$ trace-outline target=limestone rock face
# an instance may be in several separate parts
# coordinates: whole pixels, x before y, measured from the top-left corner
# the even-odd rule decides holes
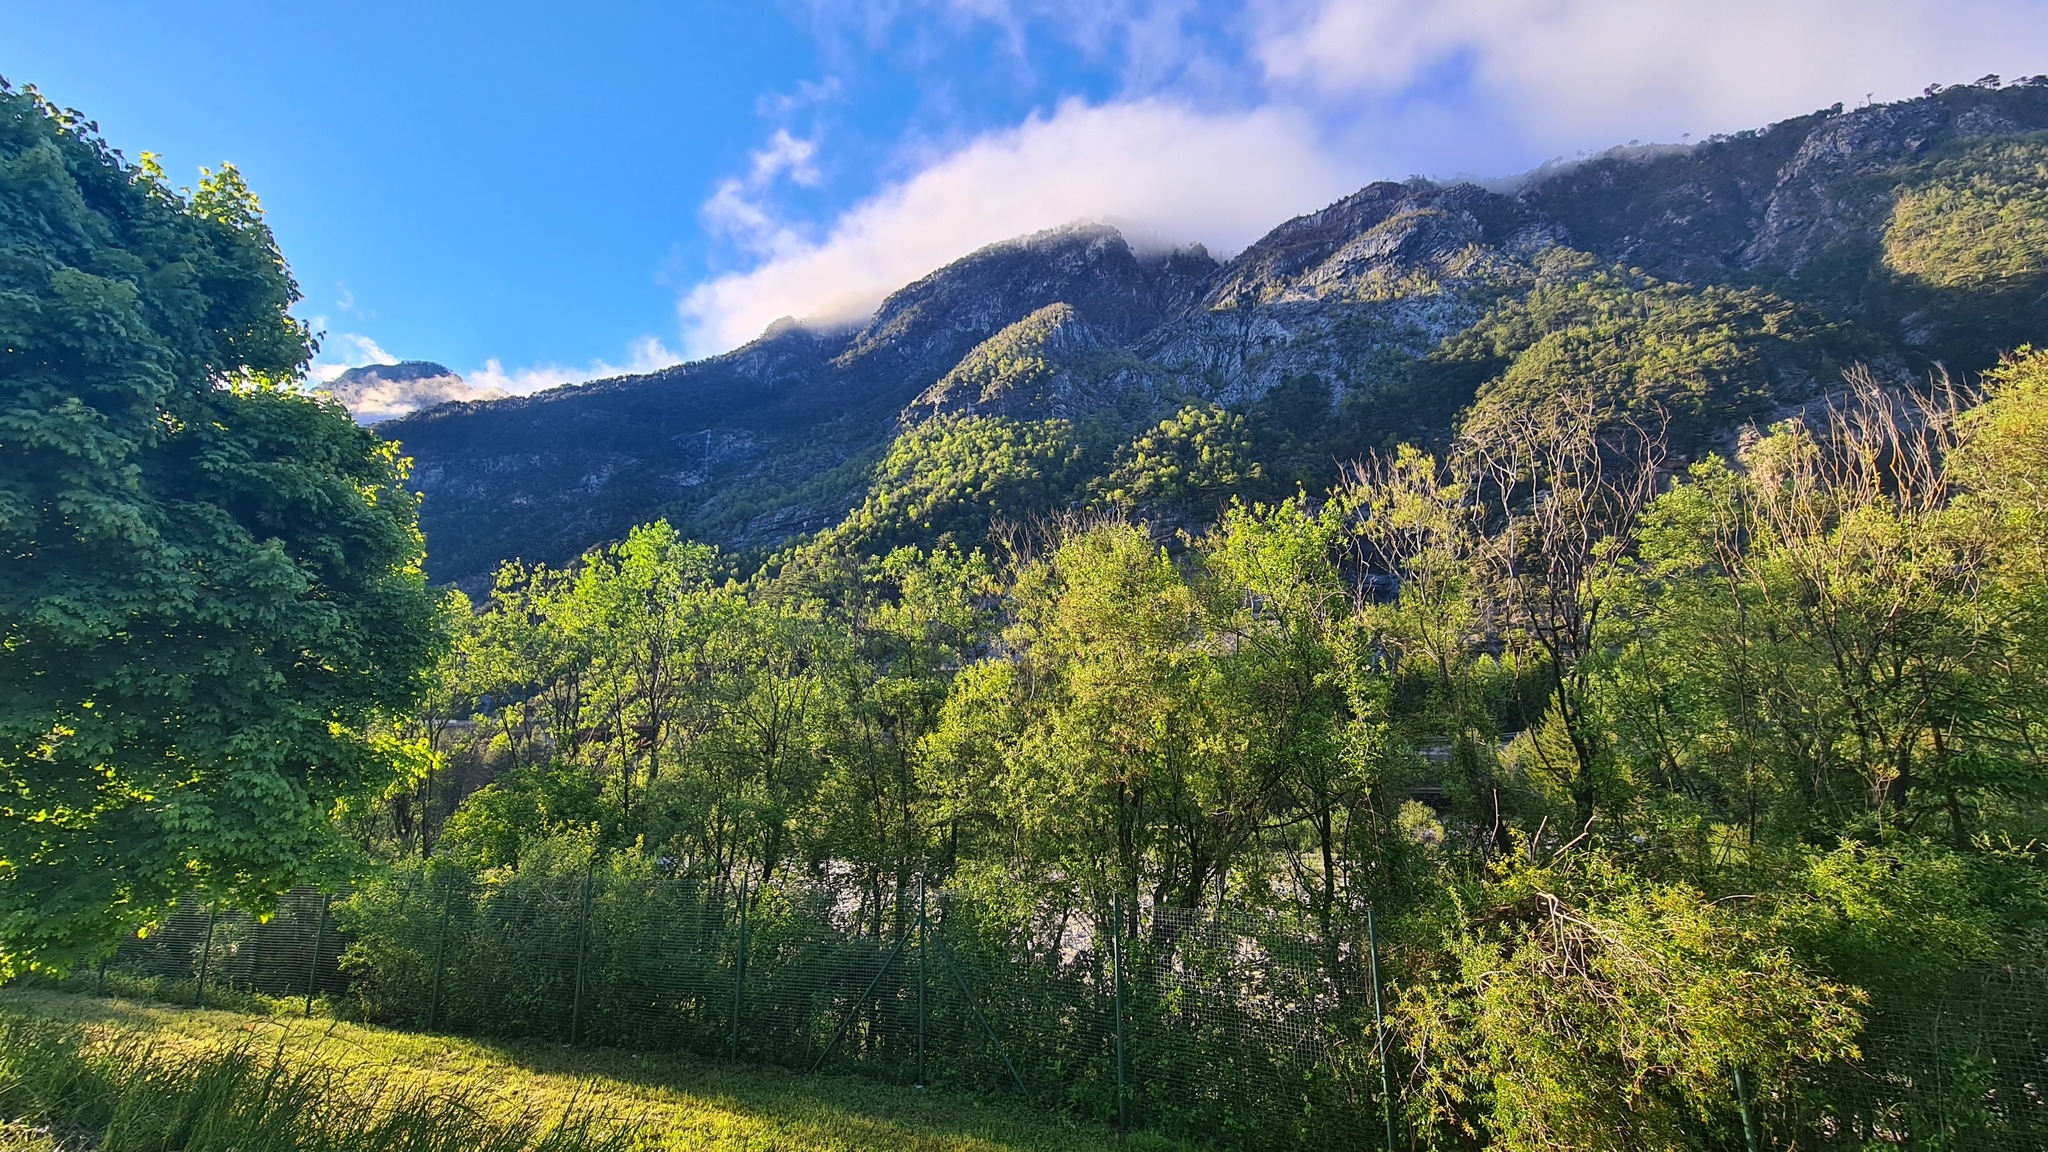
[[[660,515],[686,533],[733,549],[766,550],[837,523],[862,502],[891,443],[935,421],[1063,422],[1113,446],[1191,404],[1289,411],[1294,441],[1334,426],[1337,413],[1384,412],[1355,426],[1425,442],[1446,436],[1500,363],[1483,347],[1521,300],[1554,300],[1603,277],[1658,284],[1675,315],[1672,293],[1763,292],[1869,358],[1901,371],[1978,370],[2018,340],[2048,341],[2048,285],[2003,285],[1995,301],[1890,273],[1880,250],[1899,198],[1938,165],[1964,164],[1985,141],[2048,148],[2048,81],[1997,88],[1956,88],[1900,104],[1821,112],[1698,144],[1631,148],[1539,171],[1505,190],[1422,180],[1373,184],[1322,209],[1285,222],[1223,264],[1200,248],[1144,252],[1107,225],[1081,224],[990,245],[894,292],[859,327],[828,329],[783,320],[737,351],[653,374],[575,385],[521,398],[483,399],[437,366],[392,365],[334,384],[345,403],[402,402],[418,409],[378,426],[415,459],[434,578],[478,585],[505,558],[558,563]],[[1379,445],[1323,436],[1315,451],[1349,458]]]

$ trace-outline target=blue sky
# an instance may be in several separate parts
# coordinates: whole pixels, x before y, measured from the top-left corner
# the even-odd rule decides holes
[[[393,357],[437,359],[481,384],[517,391],[729,349],[780,315],[856,320],[886,291],[986,242],[1080,218],[1109,220],[1146,245],[1202,242],[1225,255],[1289,215],[1312,210],[1372,179],[1471,174],[1495,177],[1606,145],[1741,129],[1834,103],[1910,96],[1926,84],[2048,71],[2048,0],[1338,0],[693,0],[602,3],[102,3],[15,5],[0,32],[0,74],[83,111],[127,154],[157,151],[178,183],[225,159],[239,164],[258,193],[307,296],[300,310],[328,333],[322,369]]]

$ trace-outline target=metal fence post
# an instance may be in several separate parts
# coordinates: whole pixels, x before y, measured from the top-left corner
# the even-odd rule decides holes
[[[859,996],[850,1003],[833,1036],[812,1066],[811,1072],[816,1073],[836,1049],[837,1045],[843,1038],[860,1008],[872,996],[883,978],[899,958],[909,942],[911,934],[907,926],[885,959],[883,964]]]
[[[1376,935],[1376,923],[1373,907],[1367,904],[1367,919],[1370,974],[1372,990],[1377,1050],[1380,1068],[1382,1109],[1385,1128],[1385,1148],[1390,1152],[1396,1148],[1388,1063],[1387,1042],[1383,1010]]]
[[[436,1025],[445,969],[448,929],[452,903],[453,875],[444,885],[444,898],[442,914],[440,918],[434,974],[431,985],[429,1009],[425,1028],[431,1032]]]
[[[568,1043],[573,1047],[577,1042],[580,1029],[580,1017],[584,994],[588,923],[591,905],[593,876],[592,870],[587,869],[582,891],[576,949],[576,969]]]
[[[737,947],[735,963],[730,1047],[731,1061],[738,1063],[738,1049],[743,1006],[744,985],[747,961],[748,899],[746,875],[739,876],[737,927]]]
[[[304,1016],[310,1018],[318,971],[320,953],[324,945],[324,933],[328,918],[331,902],[331,894],[323,893],[313,946],[309,960],[304,1010]]]
[[[919,910],[917,1016],[917,1087],[922,1088],[927,1087],[926,1050],[926,1008],[927,970],[926,955],[928,943],[927,884],[922,874],[919,878]]]
[[[1758,1152],[1758,1134],[1745,1078],[1741,1068],[1737,1067],[1732,1071],[1739,1104],[1747,1152]]]
[[[252,917],[249,926],[249,951],[246,969],[246,992],[255,993],[259,991],[258,983],[263,959],[264,930],[267,925],[265,921],[259,918]]]
[[[1124,973],[1122,933],[1121,894],[1113,892],[1113,927],[1111,945],[1112,956],[1115,1050],[1117,1078],[1117,1104],[1119,1128],[1128,1130],[1124,1024],[1124,1000],[1123,989]]]
[[[980,1006],[977,998],[962,975],[957,957],[953,954],[942,935],[936,939],[941,955],[954,979],[955,983],[983,1031],[997,1051],[1020,1094],[1028,1097],[1029,1090],[1004,1046]]]
[[[217,906],[209,905],[207,922],[197,974],[195,993],[195,1006],[204,1007],[204,991],[208,974],[211,946],[215,931],[217,915]]]

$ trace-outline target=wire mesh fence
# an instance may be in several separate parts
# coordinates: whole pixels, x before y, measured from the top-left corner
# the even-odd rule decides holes
[[[205,1003],[210,989],[216,997],[225,992],[255,993],[277,998],[304,997],[309,1012],[314,999],[341,995],[350,982],[339,966],[346,942],[335,930],[331,910],[337,897],[307,888],[287,893],[272,916],[262,921],[236,910],[181,907],[145,935],[127,941],[88,978],[103,982],[109,973],[118,973],[164,999]]]
[[[2039,972],[1978,968],[1920,987],[1913,996],[1878,1001],[1868,1016],[1860,1060],[1819,1068],[1793,1091],[1758,1103],[1763,1128],[1796,1139],[1798,1148],[1859,1149],[1895,1146],[1983,1150],[2048,1148],[2048,988]]]
[[[237,912],[183,909],[99,970],[187,1003],[253,992],[397,1027],[693,1055],[964,1091],[1021,1094],[1042,1107],[1107,1123],[1244,1149],[1408,1147],[1412,1135],[1397,1128],[1400,1055],[1381,1051],[1369,935],[1337,938],[1277,913],[1200,911],[1125,902],[1028,916],[916,883],[851,885],[792,879],[763,886],[596,875],[484,882],[459,872],[424,870],[336,895],[295,891],[263,922]],[[1790,1087],[1729,1091],[1750,1147],[1785,1149],[1912,1147],[1997,1150],[2048,1148],[2048,992],[2037,973],[1974,971],[1926,994],[1871,1010],[1861,1059],[1811,1070]]]

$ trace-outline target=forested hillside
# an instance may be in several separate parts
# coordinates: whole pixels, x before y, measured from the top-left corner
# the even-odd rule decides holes
[[[947,930],[1001,973],[1008,1044],[1037,1046],[1032,1075],[1064,1105],[1114,1119],[1067,1036],[1062,995],[1101,986],[1105,939],[1191,965],[1173,925],[1246,917],[1309,949],[1325,999],[1248,984],[1218,994],[1314,1017],[1317,1042],[1373,1051],[1365,938],[1373,915],[1390,1002],[1391,1103],[1418,1148],[1678,1148],[1731,1147],[1744,1123],[1763,1123],[1778,1147],[1937,1146],[2024,1146],[2048,1121],[2027,1087],[2040,1072],[2048,964],[2048,782],[2041,756],[2048,705],[2048,354],[2009,358],[1976,387],[1897,388],[1859,369],[1827,405],[1685,465],[1671,426],[1601,389],[1601,377],[1495,415],[1476,412],[1440,455],[1409,446],[1371,457],[1313,496],[1231,505],[1218,524],[1165,546],[1161,526],[1112,509],[1010,529],[996,545],[868,548],[931,513],[1033,488],[927,484],[918,468],[1061,481],[1056,437],[1001,439],[977,416],[914,433],[915,455],[884,466],[906,504],[875,497],[846,523],[740,581],[729,558],[658,521],[563,568],[507,566],[486,599],[453,605],[457,638],[424,711],[391,735],[422,750],[413,780],[342,816],[365,849],[396,866],[352,903],[352,979],[375,1010],[416,1019],[448,912],[419,892],[473,892],[476,925],[570,915],[577,884],[608,933],[606,978],[664,988],[653,901],[688,892],[714,910],[756,899],[764,971],[815,973],[818,924],[880,942],[905,939],[925,886],[949,894]],[[1155,1098],[1147,1122],[1252,1147],[1319,1147],[1316,1083],[1282,1081]],[[1144,1008],[1145,1027],[1201,1045],[1197,1069],[1265,1067],[1256,1036],[1215,1032],[1169,999]],[[613,1028],[683,1028],[704,1001],[620,991]],[[478,985],[469,1028],[530,1030],[516,985]],[[1240,426],[1183,419],[1157,440],[1227,444]],[[482,936],[472,963],[561,964]],[[1359,1065],[1324,1104],[1355,1118],[1371,1072]],[[1220,486],[1258,483],[1203,451],[1184,458]]]
[[[1951,87],[1901,104],[1822,112],[1684,148],[1631,148],[1534,174],[1510,192],[1418,181],[1373,185],[1317,213],[1287,222],[1222,266],[1200,251],[1142,254],[1104,226],[1077,227],[992,246],[897,292],[857,331],[819,331],[784,322],[737,352],[663,372],[418,413],[381,426],[415,461],[433,577],[479,591],[501,560],[559,563],[655,518],[754,561],[814,532],[864,540],[985,543],[988,517],[1119,506],[1192,526],[1212,520],[1226,499],[1325,488],[1342,463],[1402,440],[1441,447],[1471,419],[1504,417],[1578,379],[1593,384],[1607,407],[1668,418],[1681,456],[1814,402],[1855,362],[1897,379],[1943,365],[1968,380],[2013,346],[2048,335],[2043,170],[2048,156],[2048,83]]]
[[[366,988],[414,987],[423,928],[377,927],[422,883],[454,883],[518,915],[561,877],[687,882],[718,902],[805,884],[853,928],[885,940],[922,884],[961,899],[950,922],[1034,989],[1098,971],[1104,933],[1172,957],[1176,916],[1254,916],[1308,941],[1333,988],[1368,986],[1358,942],[1377,924],[1389,997],[1387,1101],[1416,1147],[1719,1148],[1760,1124],[1779,1147],[2002,1146],[2048,1129],[2035,1096],[2048,1000],[1994,993],[2048,972],[2044,706],[2048,706],[2048,359],[2023,345],[2048,331],[2048,82],[1947,90],[1904,104],[1819,114],[1690,148],[1618,153],[1534,178],[1517,192],[1387,183],[1285,225],[1221,267],[1197,252],[1142,258],[1106,228],[1054,232],[982,251],[897,294],[856,334],[783,326],[733,355],[656,376],[427,413],[385,427],[415,454],[439,572],[476,590],[453,601],[455,640],[428,708],[393,735],[428,752],[411,784],[345,814],[366,850],[406,864],[359,901]],[[1157,1100],[1159,1117],[1251,1145],[1316,1142],[1284,1092],[1237,1101]],[[1365,1001],[1336,992],[1318,1028],[1369,1045]],[[1044,1036],[1061,1031],[1049,990],[1010,1008]],[[1084,1072],[1071,1073],[1069,1105],[1100,1108]],[[1204,1060],[1253,1059],[1221,1038]]]

